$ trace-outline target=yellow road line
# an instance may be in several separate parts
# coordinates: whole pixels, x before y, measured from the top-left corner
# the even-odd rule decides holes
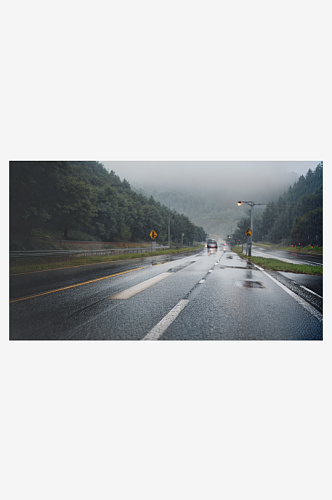
[[[106,279],[110,278],[124,274],[138,270],[143,269],[143,267],[139,267],[141,268],[137,268],[130,270],[129,270],[115,274],[100,278],[85,282],[81,283],[54,290],[53,290],[39,294],[18,299],[13,300],[9,302],[10,304],[16,302],[34,298],[61,291],[84,285]]]

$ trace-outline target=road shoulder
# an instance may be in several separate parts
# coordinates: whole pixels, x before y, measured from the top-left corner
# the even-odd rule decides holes
[[[311,305],[321,313],[323,313],[323,298],[316,295],[302,288],[301,285],[277,271],[272,271],[266,270],[265,272],[271,276],[289,289]]]
[[[264,269],[264,272],[269,275],[280,283],[285,286],[291,291],[304,300],[322,314],[323,314],[323,298],[315,294],[310,291],[303,288],[300,284],[288,277],[284,275],[283,271],[276,271],[268,270]],[[251,262],[255,268],[262,270],[257,264]],[[292,273],[288,272],[287,274],[294,274],[295,277],[297,273]],[[243,259],[246,260],[248,263],[248,259]],[[322,278],[322,274],[320,277]]]

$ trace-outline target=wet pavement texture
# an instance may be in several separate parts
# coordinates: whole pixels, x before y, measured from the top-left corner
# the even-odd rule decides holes
[[[180,259],[189,255],[194,255],[198,252],[191,252],[183,255],[176,254],[126,260],[79,266],[53,270],[14,275],[10,277],[10,300],[45,292],[51,289],[62,288],[76,284],[105,277],[141,267],[151,267],[166,262],[175,262]]]
[[[186,340],[322,340],[322,327],[320,323],[297,303],[294,299],[290,299],[286,293],[265,275],[259,271],[223,268],[222,270],[217,268],[206,281],[203,288],[195,290],[195,294],[189,304],[180,315],[177,322],[173,323],[162,336],[162,340],[170,340],[175,339]],[[237,286],[237,281],[253,281],[262,283],[263,287],[255,287]]]
[[[323,298],[323,276],[309,275],[292,273],[288,272],[279,272],[280,274],[301,286],[303,286],[311,290]]]
[[[52,273],[34,278],[23,276],[12,281],[12,299],[72,286],[67,289],[10,304],[10,339],[27,340],[140,340],[164,318],[181,299],[188,301],[186,306],[161,336],[161,340],[319,340],[323,339],[322,324],[265,274],[258,270],[234,253],[229,251],[208,252],[204,251],[167,262],[153,262],[140,266],[135,262],[122,263],[109,268],[82,270],[78,272]],[[157,276],[163,273],[171,273],[166,278],[126,300],[110,299],[113,295]],[[273,273],[290,286],[296,287],[303,293],[310,294],[281,273]],[[113,275],[126,271],[130,272],[117,276]],[[86,284],[80,284],[91,280],[99,280]]]

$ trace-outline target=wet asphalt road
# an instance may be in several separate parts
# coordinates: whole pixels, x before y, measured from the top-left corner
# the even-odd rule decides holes
[[[296,283],[301,287],[305,289],[309,290],[314,294],[318,295],[319,297],[323,297],[323,276],[309,275],[299,274],[287,272],[280,272],[279,274],[283,275],[289,280]]]
[[[296,264],[305,264],[317,266],[323,266],[323,256],[320,254],[315,255],[313,254],[302,254],[295,252],[291,252],[280,250],[270,250],[270,249],[253,245],[252,250],[252,256],[271,258],[275,258]]]
[[[300,284],[279,273],[267,273],[251,267],[234,253],[220,249],[214,253],[204,251],[175,260],[162,263],[160,258],[152,263],[141,259],[117,263],[17,276],[11,278],[10,309],[10,340],[141,340],[146,337],[158,340],[319,340],[323,338],[321,316],[323,300],[310,292],[310,283],[304,277],[302,281],[308,290],[303,289]],[[123,299],[113,296],[134,286],[141,287],[135,295]],[[140,284],[153,279],[162,279],[146,288]]]

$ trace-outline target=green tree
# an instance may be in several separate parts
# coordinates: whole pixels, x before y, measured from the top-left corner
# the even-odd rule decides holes
[[[303,216],[297,216],[294,221],[291,232],[292,244],[296,245],[301,244],[303,247],[309,244],[322,245],[322,233],[323,211],[321,207],[316,209],[308,212]]]
[[[55,205],[58,195],[57,188],[57,184],[60,178],[70,172],[71,168],[68,162],[50,162],[34,161],[30,162],[20,161],[11,161],[9,165],[10,171],[10,229],[11,235],[18,235],[29,246],[30,236],[33,229],[41,228],[45,227],[45,223],[50,224]]]
[[[129,227],[127,225],[123,231],[121,235],[124,241],[125,244],[127,242],[125,241],[130,241],[131,237],[131,232]]]

